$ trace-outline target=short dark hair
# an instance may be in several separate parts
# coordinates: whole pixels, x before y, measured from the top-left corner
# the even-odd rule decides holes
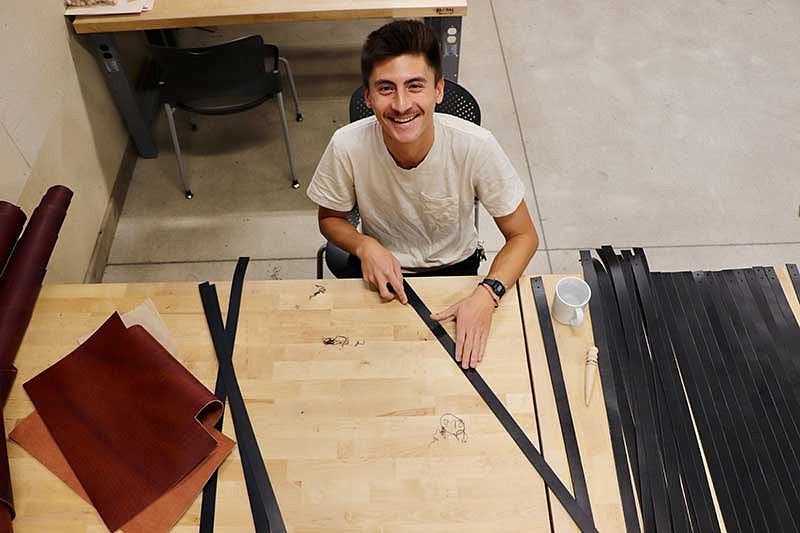
[[[370,33],[363,46],[361,56],[361,69],[364,86],[368,88],[369,78],[374,68],[375,63],[406,54],[420,54],[424,56],[428,65],[434,70],[437,83],[442,77],[442,63],[440,43],[434,31],[424,23],[416,20],[398,20],[387,24]]]

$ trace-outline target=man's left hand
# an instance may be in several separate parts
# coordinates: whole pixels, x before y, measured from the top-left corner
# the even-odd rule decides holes
[[[483,287],[477,286],[471,295],[461,300],[444,311],[439,313],[433,313],[430,319],[440,321],[452,318],[456,321],[456,350],[455,355],[456,361],[461,363],[462,369],[475,368],[483,359],[491,326],[492,318],[496,303]]]

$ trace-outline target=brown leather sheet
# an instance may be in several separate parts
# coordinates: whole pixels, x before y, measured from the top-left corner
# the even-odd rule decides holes
[[[22,230],[26,217],[23,211],[18,207],[6,201],[0,201],[0,275],[10,255]]]
[[[218,444],[214,451],[196,468],[173,488],[121,527],[126,533],[159,533],[169,531],[192,504],[213,472],[218,468],[235,445],[234,441],[212,428],[210,433]],[[49,433],[38,413],[34,411],[27,417],[19,421],[9,437],[22,447],[86,501],[91,503],[90,499]]]
[[[23,385],[52,437],[91,501],[110,530],[118,529],[167,492],[211,454],[218,445],[209,430],[221,414],[222,405],[211,393],[140,326],[125,327],[116,312],[83,345]]]

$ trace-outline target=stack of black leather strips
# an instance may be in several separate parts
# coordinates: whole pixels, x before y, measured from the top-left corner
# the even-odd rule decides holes
[[[592,259],[589,251],[581,251],[582,271],[594,294],[590,304],[595,341],[600,351],[600,372],[627,527],[638,526],[633,512],[637,501],[644,531],[721,531],[703,461],[708,467],[725,527],[729,531],[796,531],[800,529],[800,476],[798,416],[800,328],[774,269],[758,267],[718,272],[650,273],[643,250],[623,251],[619,255],[609,245],[597,251],[602,263]],[[794,265],[787,265],[795,290],[800,294],[800,275]],[[639,498],[634,501],[630,479]]]

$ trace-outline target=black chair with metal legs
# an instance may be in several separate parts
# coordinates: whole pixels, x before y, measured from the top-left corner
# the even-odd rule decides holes
[[[294,159],[288,133],[288,127],[282,95],[282,88],[279,64],[283,63],[287,71],[295,105],[297,122],[302,120],[293,79],[288,62],[280,57],[277,46],[264,43],[261,36],[253,35],[218,45],[195,48],[181,48],[149,45],[155,64],[159,67],[158,84],[160,99],[166,114],[177,160],[178,172],[187,199],[193,196],[186,174],[173,116],[177,109],[204,115],[222,115],[242,112],[253,108],[274,97],[277,101],[291,174],[293,189],[299,188]]]
[[[481,113],[479,105],[476,100],[466,89],[455,82],[445,80],[444,92],[442,102],[435,107],[436,112],[448,114],[470,121],[477,125],[481,124]],[[317,250],[317,279],[323,279],[323,260],[331,272],[338,278],[346,272],[350,254],[330,242],[326,242]],[[374,115],[373,111],[366,105],[363,85],[352,93],[349,106],[349,120],[353,122]],[[358,226],[360,219],[357,206],[348,214],[348,219],[354,226]],[[476,229],[478,226],[478,201],[476,197],[474,205],[474,222]]]

